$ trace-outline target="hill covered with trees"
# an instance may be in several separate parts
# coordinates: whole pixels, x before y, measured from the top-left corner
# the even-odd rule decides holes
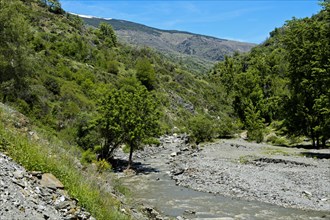
[[[289,20],[282,28],[277,28],[270,33],[270,37],[262,44],[252,49],[250,53],[226,58],[224,62],[218,63],[214,68],[210,78],[226,88],[227,95],[232,98],[232,106],[246,129],[250,138],[262,142],[265,126],[277,121],[277,128],[282,130],[282,134],[311,137],[313,147],[324,147],[329,138],[330,130],[330,49],[329,41],[330,31],[330,6],[328,1],[323,1],[321,12],[309,18]]]
[[[26,1],[15,0],[13,1],[1,1],[0,27],[1,35],[0,63],[1,79],[1,98],[4,103],[15,106],[18,110],[27,115],[38,125],[72,144],[78,144],[84,149],[93,149],[98,146],[103,146],[106,138],[102,134],[102,110],[105,97],[110,97],[113,90],[125,90],[131,93],[141,86],[146,88],[144,91],[157,106],[159,134],[174,132],[190,132],[189,128],[199,122],[212,126],[212,136],[227,135],[231,134],[237,126],[233,110],[228,99],[224,96],[225,92],[224,87],[213,82],[202,76],[197,76],[188,68],[168,59],[163,55],[149,48],[137,49],[119,42],[111,26],[105,23],[101,23],[98,29],[86,27],[79,17],[64,12],[57,1],[26,0]]]

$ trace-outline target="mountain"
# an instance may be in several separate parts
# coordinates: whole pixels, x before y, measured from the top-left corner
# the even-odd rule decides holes
[[[96,28],[102,22],[108,23],[113,27],[120,41],[131,44],[141,46],[148,46],[176,58],[180,58],[187,62],[191,62],[195,65],[201,65],[208,68],[216,61],[224,60],[225,55],[231,55],[236,51],[240,53],[249,51],[255,44],[229,40],[181,31],[171,30],[163,30],[124,20],[110,19],[106,19],[79,15],[85,22],[87,24]]]

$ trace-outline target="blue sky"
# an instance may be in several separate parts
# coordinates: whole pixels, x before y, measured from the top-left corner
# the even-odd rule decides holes
[[[255,43],[260,43],[266,39],[271,31],[276,27],[281,27],[285,22],[293,17],[301,18],[310,16],[317,13],[321,8],[316,0],[279,0],[275,1],[265,0],[234,0],[230,1],[220,0],[195,0],[191,1],[187,0],[172,0],[154,1],[150,0],[144,1],[132,0],[128,1],[112,0],[60,0],[63,9],[69,12],[97,17],[121,19],[135,22],[162,29],[171,30],[180,30],[222,38]]]

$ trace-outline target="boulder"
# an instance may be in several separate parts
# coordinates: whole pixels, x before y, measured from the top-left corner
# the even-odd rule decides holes
[[[40,184],[45,187],[50,188],[56,189],[56,188],[60,189],[64,189],[64,185],[52,174],[50,173],[46,173],[44,174],[43,174],[41,179]]]

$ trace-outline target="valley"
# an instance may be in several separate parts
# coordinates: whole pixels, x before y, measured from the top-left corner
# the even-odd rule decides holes
[[[60,0],[0,0],[0,219],[63,219],[110,220],[227,219],[328,219],[330,215],[329,179],[330,109],[330,48],[329,35],[330,3],[322,0],[319,5],[319,12],[309,17],[288,19],[283,26],[274,28],[263,42],[257,45],[175,30],[163,30],[124,20],[99,18],[72,14],[62,9]],[[57,185],[45,185],[45,179],[51,178]]]

